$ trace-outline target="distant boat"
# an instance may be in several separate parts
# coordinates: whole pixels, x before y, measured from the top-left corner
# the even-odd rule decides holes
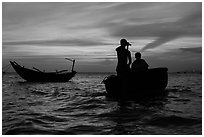
[[[126,77],[127,78],[122,80],[118,78],[119,77],[115,75],[111,75],[105,78],[103,82],[105,85],[106,90],[107,92],[107,96],[115,98],[135,99],[153,96],[163,95],[167,93],[166,92],[165,89],[168,83],[168,72],[167,74],[168,69],[166,68],[154,68],[152,69],[148,69],[147,71],[139,72],[132,72]]]
[[[24,68],[14,61],[10,61],[10,63],[18,75],[22,77],[25,80],[29,82],[66,82],[70,80],[70,79],[74,77],[77,72],[73,70],[74,68],[75,60],[72,60],[70,61],[73,61],[72,70],[71,72],[68,72],[68,70],[64,70],[53,72],[45,72],[41,71],[38,69],[33,67],[33,69]],[[70,60],[71,59],[65,58],[68,60]]]

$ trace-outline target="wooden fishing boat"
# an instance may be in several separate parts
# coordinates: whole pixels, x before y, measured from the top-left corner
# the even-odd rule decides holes
[[[103,81],[104,84],[107,92],[107,96],[115,98],[127,98],[125,99],[134,98],[132,99],[138,98],[136,99],[141,98],[161,95],[165,95],[166,93],[165,89],[167,85],[168,81],[168,72],[167,74],[168,69],[166,68],[152,68],[154,69],[149,69],[145,71],[139,72],[131,72],[124,78],[119,78],[119,77],[115,75],[111,75],[105,78]]]
[[[64,70],[53,72],[45,72],[41,71],[38,69],[33,67],[33,69],[29,69],[19,65],[19,64],[14,61],[10,61],[10,63],[18,75],[22,77],[25,80],[29,82],[65,82],[69,81],[72,77],[74,77],[77,72],[73,70],[74,68],[75,60],[71,60],[73,61],[72,70],[71,72],[68,72],[68,70]],[[71,61],[70,59],[66,58],[66,59]]]

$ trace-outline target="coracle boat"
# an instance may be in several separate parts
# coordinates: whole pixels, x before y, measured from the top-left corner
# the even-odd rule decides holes
[[[135,72],[130,72],[126,77],[122,79],[115,75],[111,75],[105,78],[103,81],[104,84],[107,92],[107,96],[110,97],[117,98],[132,99],[136,99],[140,98],[164,95],[166,95],[167,91],[165,91],[168,81],[168,72],[167,74],[168,69],[166,68],[153,68],[145,71]]]
[[[29,82],[65,82],[69,81],[72,77],[74,77],[77,72],[73,70],[75,62],[75,60],[72,60],[70,61],[73,61],[72,70],[71,72],[68,72],[68,70],[64,70],[53,72],[45,72],[41,71],[38,69],[33,67],[33,69],[24,68],[14,61],[10,61],[10,63],[18,75],[22,77],[25,80]],[[65,58],[68,60],[70,60],[70,59]]]

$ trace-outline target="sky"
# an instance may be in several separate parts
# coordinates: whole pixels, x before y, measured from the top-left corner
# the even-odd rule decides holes
[[[200,2],[136,2],[58,2],[51,2],[47,3],[33,2],[2,2],[2,66],[8,65],[10,60],[15,60],[20,64],[29,68],[34,67],[47,71],[64,69],[68,68],[70,71],[72,63],[63,58],[67,58],[76,59],[75,70],[79,72],[114,72],[117,64],[117,58],[115,49],[119,46],[120,39],[125,38],[133,45],[129,49],[134,61],[134,54],[139,51],[142,53],[142,58],[144,58],[151,68],[160,67],[167,67],[170,72],[192,70],[202,70],[202,3]]]

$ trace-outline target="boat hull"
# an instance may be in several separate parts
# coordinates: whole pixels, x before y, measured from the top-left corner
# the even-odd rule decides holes
[[[165,89],[168,83],[168,72],[167,74],[168,69],[166,68],[153,68],[155,69],[150,69],[146,71],[140,72],[132,72],[128,74],[125,78],[122,78],[122,79],[115,75],[107,76],[109,77],[105,78],[104,82],[107,93],[108,96],[116,98],[133,98],[148,97],[152,96],[165,95],[166,93]]]
[[[76,72],[74,71],[65,73],[49,72],[41,72],[34,70],[30,70],[32,69],[25,68],[16,63],[17,62],[10,61],[11,64],[14,69],[18,75],[22,77],[25,80],[29,82],[66,82],[70,80],[71,78],[75,76]]]

